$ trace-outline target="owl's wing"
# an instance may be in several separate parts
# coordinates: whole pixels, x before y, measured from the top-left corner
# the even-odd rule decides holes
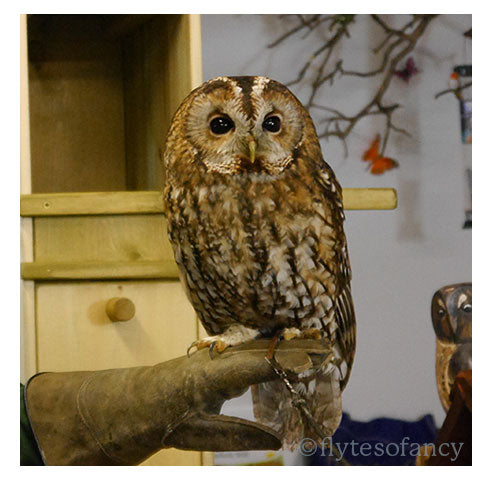
[[[340,382],[341,390],[343,390],[347,383],[351,372],[355,352],[356,338],[355,316],[353,308],[353,304],[350,289],[350,285],[346,285],[337,299],[337,303],[335,317],[337,327],[336,332],[336,337],[343,361],[340,367],[341,377]]]
[[[356,339],[356,322],[350,285],[351,279],[351,272],[347,244],[343,226],[345,217],[343,211],[342,190],[332,170],[322,159],[320,166],[318,186],[319,184],[323,201],[329,204],[329,209],[332,216],[331,221],[336,230],[335,255],[338,267],[336,282],[337,287],[334,318],[336,327],[335,336],[342,362],[339,366],[340,374],[340,384],[342,391],[349,379],[355,353]]]

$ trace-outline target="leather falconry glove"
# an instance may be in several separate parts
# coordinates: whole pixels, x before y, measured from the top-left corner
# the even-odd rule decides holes
[[[227,349],[211,358],[207,349],[195,352],[191,357],[185,356],[152,366],[105,370],[39,374],[31,378],[26,387],[26,405],[32,428],[45,461],[46,465],[137,465],[160,449],[172,447],[187,450],[209,451],[276,450],[281,447],[281,439],[276,431],[252,421],[218,414],[224,402],[242,394],[253,384],[278,379],[270,364],[265,360],[270,340],[257,340]],[[275,359],[287,373],[297,374],[311,368],[321,368],[332,357],[328,342],[321,340],[295,339],[281,342],[276,348]]]

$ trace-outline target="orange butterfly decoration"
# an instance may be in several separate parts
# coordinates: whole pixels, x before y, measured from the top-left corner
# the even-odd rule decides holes
[[[380,135],[377,135],[375,139],[372,143],[370,147],[365,151],[362,157],[363,161],[371,162],[371,165],[369,167],[370,173],[377,175],[382,174],[386,171],[398,167],[398,162],[388,157],[381,156],[379,152],[380,139]]]

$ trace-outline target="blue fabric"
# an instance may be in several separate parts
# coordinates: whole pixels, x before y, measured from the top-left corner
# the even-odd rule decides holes
[[[380,418],[367,422],[353,421],[348,414],[344,413],[340,426],[332,438],[332,442],[339,450],[346,462],[351,465],[365,465],[400,466],[415,465],[415,461],[420,445],[434,442],[437,432],[432,415],[427,415],[416,421],[411,422],[387,418]],[[334,456],[330,456],[330,448],[326,445],[317,447],[315,452],[307,457],[307,465],[343,465]]]

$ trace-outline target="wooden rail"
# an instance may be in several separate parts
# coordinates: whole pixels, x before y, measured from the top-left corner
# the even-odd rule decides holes
[[[104,192],[33,194],[21,196],[20,213],[22,217],[56,216],[85,215],[139,214],[152,213],[164,213],[164,207],[162,193],[157,191],[137,191],[133,192]],[[344,209],[349,210],[386,210],[395,209],[397,205],[397,197],[396,190],[392,188],[344,188],[343,193]]]

